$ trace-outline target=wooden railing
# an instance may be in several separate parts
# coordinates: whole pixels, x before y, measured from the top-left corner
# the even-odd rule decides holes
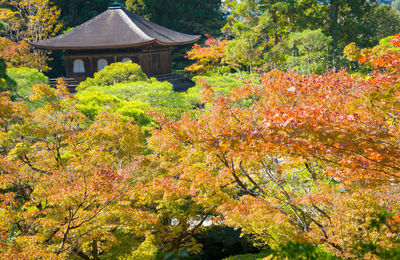
[[[189,78],[190,76],[190,72],[186,71],[178,71],[180,72],[176,72],[168,74],[164,74],[153,76],[159,81],[166,81],[173,80],[179,78]]]
[[[76,91],[76,87],[79,85],[80,81],[74,78],[68,78],[62,77],[67,86],[68,90],[69,88],[70,93],[75,93]],[[57,84],[57,79],[59,78],[53,78],[51,79],[50,80],[50,86],[56,88]]]
[[[162,75],[158,75],[154,76],[158,81],[167,81],[171,83],[172,84],[175,91],[180,92],[186,91],[189,88],[194,86],[195,84],[190,78],[190,73],[186,71],[181,71],[183,72],[177,72],[169,74]]]

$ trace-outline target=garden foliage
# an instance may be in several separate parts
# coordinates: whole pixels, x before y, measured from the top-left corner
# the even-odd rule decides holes
[[[148,78],[143,72],[141,68],[138,64],[132,63],[132,60],[124,63],[120,62],[110,64],[100,71],[95,73],[93,78],[88,78],[79,85],[78,90],[82,90],[89,87],[94,86],[106,86],[113,85],[119,83],[124,83],[138,81],[146,81]]]
[[[70,94],[64,81],[58,79],[57,88],[48,87],[48,79],[35,69],[22,67],[20,44],[2,41],[8,64],[16,67],[6,69],[6,61],[0,61],[0,175],[0,259],[188,259],[221,258],[236,254],[227,259],[398,259],[400,255],[400,35],[385,37],[398,25],[388,28],[368,27],[367,15],[379,22],[378,14],[386,14],[394,22],[393,9],[378,6],[369,1],[354,2],[272,1],[223,1],[231,14],[225,31],[232,38],[228,41],[210,39],[205,47],[198,45],[188,54],[197,62],[190,68],[200,75],[195,78],[196,86],[183,93],[174,92],[172,84],[147,78],[138,65],[130,62],[112,64],[80,84],[75,95]],[[345,46],[344,53],[353,71],[328,69],[344,61],[337,51]],[[158,1],[131,1],[131,8],[150,7]],[[378,45],[374,35],[365,37],[371,30],[385,36]],[[245,67],[254,73],[243,73]]]

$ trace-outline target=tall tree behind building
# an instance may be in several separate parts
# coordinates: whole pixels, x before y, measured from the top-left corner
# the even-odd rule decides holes
[[[221,8],[221,0],[177,0],[173,1],[155,0],[127,0],[126,3],[127,9],[135,13],[145,17],[153,22],[174,30],[185,33],[202,35],[209,34],[213,36],[219,36],[221,33],[220,29],[224,24],[224,15]],[[190,48],[190,46],[176,47],[173,53],[174,59],[174,69],[182,69],[190,64],[188,60],[184,58],[185,54]]]
[[[107,9],[107,6],[113,1],[109,0],[91,0],[87,1],[83,0],[54,0],[54,2],[61,10],[61,17],[63,21],[67,28],[74,27],[79,25],[94,17]]]
[[[337,68],[345,66],[346,62],[342,54],[343,48],[353,41],[362,47],[370,47],[376,45],[381,38],[398,33],[400,29],[400,18],[398,10],[386,5],[379,5],[377,1],[359,0],[344,1],[332,0],[319,1],[313,0],[300,1],[296,0],[277,0],[273,1],[259,0],[223,0],[223,8],[229,12],[228,21],[224,28],[226,35],[240,46],[244,46],[239,39],[253,39],[245,34],[255,33],[254,43],[262,43],[264,53],[257,55],[261,57],[287,40],[290,33],[303,31],[307,29],[316,30],[320,29],[323,34],[332,38],[329,51],[331,66]],[[257,33],[257,27],[261,29]],[[249,46],[253,49],[254,44]]]
[[[126,3],[127,9],[145,17],[158,24],[181,32],[195,34],[207,34],[216,35],[220,33],[220,29],[224,23],[223,15],[221,11],[221,0],[178,0],[174,1],[154,0],[127,0]]]

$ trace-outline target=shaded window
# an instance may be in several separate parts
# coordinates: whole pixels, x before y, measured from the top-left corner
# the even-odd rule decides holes
[[[79,59],[75,59],[77,60],[74,60],[73,65],[73,72],[76,73],[84,73],[85,71],[84,64],[83,60]]]
[[[123,64],[124,63],[130,61],[132,61],[130,58],[126,57],[122,59]]]
[[[97,71],[101,71],[102,69],[108,65],[108,63],[106,59],[99,59],[97,63]]]

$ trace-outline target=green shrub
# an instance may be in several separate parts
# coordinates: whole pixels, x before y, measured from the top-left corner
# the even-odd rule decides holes
[[[78,100],[77,104],[77,108],[90,119],[93,120],[97,117],[98,112],[100,112],[103,108],[107,107],[107,109],[114,110],[121,108],[123,101],[115,96],[107,94],[103,94],[102,92],[98,91],[91,92],[87,92],[83,94],[79,94],[76,96]]]
[[[320,248],[311,244],[294,242],[290,242],[280,247],[277,251],[276,249],[273,254],[276,259],[284,259],[319,260],[338,260],[342,258],[336,257],[329,253],[324,251]]]
[[[324,251],[320,248],[311,244],[294,242],[290,242],[277,249],[273,250],[272,249],[258,254],[249,254],[232,256],[224,259],[227,260],[245,260],[278,259],[286,259],[309,260],[338,260],[342,258],[336,257],[329,253]]]
[[[117,110],[117,112],[121,114],[122,118],[126,120],[135,120],[139,125],[144,126],[150,125],[151,121],[151,120],[150,116],[145,113],[150,110],[150,107],[145,103],[138,101],[124,101],[122,107]]]
[[[88,87],[83,90],[79,90],[76,96],[78,108],[86,115],[93,120],[101,109],[110,109],[119,112],[126,119],[133,118],[139,125],[146,125],[150,122],[150,118],[145,114],[151,110],[164,113],[167,116],[174,119],[178,119],[183,112],[189,111],[191,107],[186,98],[186,93],[180,93],[174,92],[171,84],[167,82],[161,82],[155,81],[151,82],[137,81],[136,82],[122,83],[106,86],[94,86]]]
[[[110,64],[100,71],[95,73],[93,78],[87,78],[85,81],[81,82],[77,89],[78,90],[82,90],[92,86],[104,86],[113,85],[119,83],[124,83],[138,81],[147,81],[148,79],[144,73],[139,65],[130,61],[122,63],[120,62]]]
[[[394,46],[392,42],[390,41],[396,36],[388,36],[384,38],[379,41],[379,45],[382,47],[386,49],[390,49],[394,51],[400,51],[400,48]]]
[[[17,86],[17,90],[16,90],[19,97],[25,100],[26,99],[31,95],[31,91],[33,86],[37,84],[49,84],[49,79],[44,74],[33,68],[23,67],[18,68],[12,67],[14,68],[8,68],[7,70],[7,74],[16,82]]]
[[[33,68],[23,67],[17,68],[13,67],[7,69],[7,73],[10,77],[16,84],[16,89],[11,90],[12,94],[15,98],[20,100],[26,103],[29,107],[33,109],[42,106],[45,102],[37,101],[33,102],[29,100],[29,96],[31,96],[32,86],[39,84],[49,84],[49,79],[44,74]]]

